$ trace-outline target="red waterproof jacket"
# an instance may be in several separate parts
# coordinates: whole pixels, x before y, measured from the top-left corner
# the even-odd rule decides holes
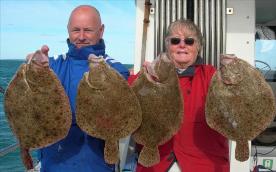
[[[168,170],[174,161],[176,161],[183,172],[230,172],[229,157],[229,153],[228,140],[217,132],[210,128],[207,124],[205,118],[205,101],[210,81],[215,71],[215,67],[208,65],[202,65],[202,58],[198,58],[195,64],[183,72],[185,73],[179,73],[179,80],[184,102],[184,115],[181,127],[173,138],[163,145],[159,146],[160,159],[160,163],[151,167],[147,168],[139,164],[137,166],[136,172],[164,172]],[[129,83],[133,82],[137,76],[130,76]]]

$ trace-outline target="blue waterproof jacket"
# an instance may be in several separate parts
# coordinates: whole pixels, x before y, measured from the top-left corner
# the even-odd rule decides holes
[[[69,98],[72,112],[72,125],[68,134],[67,137],[60,141],[47,147],[43,148],[38,151],[38,158],[41,163],[41,172],[107,172],[114,171],[114,165],[110,165],[105,162],[103,154],[104,150],[104,140],[99,139],[88,135],[79,128],[76,123],[75,111],[76,105],[76,98],[79,81],[82,79],[83,74],[89,70],[88,59],[89,54],[101,55],[104,56],[106,62],[115,69],[126,79],[129,77],[129,72],[122,64],[109,57],[105,52],[105,45],[102,39],[98,44],[77,49],[73,44],[67,41],[69,49],[67,55],[61,55],[56,58],[49,58],[50,66],[57,75],[63,86]]]

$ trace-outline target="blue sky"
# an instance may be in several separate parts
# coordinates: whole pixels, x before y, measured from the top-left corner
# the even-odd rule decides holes
[[[135,27],[135,0],[0,0],[0,20],[1,24],[0,29],[0,59],[24,59],[26,55],[38,49],[44,44],[48,45],[50,49],[49,56],[60,54],[67,51],[67,47],[66,40],[68,36],[67,31],[67,24],[70,13],[77,5],[87,4],[95,6],[101,12],[102,21],[105,25],[104,39],[105,39],[107,54],[119,61],[125,64],[133,64],[134,60]]]

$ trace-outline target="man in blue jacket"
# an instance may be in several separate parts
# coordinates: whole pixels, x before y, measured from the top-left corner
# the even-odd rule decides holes
[[[115,166],[106,163],[103,157],[104,141],[88,135],[81,130],[76,123],[75,111],[76,105],[75,106],[78,86],[79,82],[83,76],[83,74],[89,70],[88,59],[89,54],[102,55],[107,63],[116,70],[126,79],[128,78],[129,74],[128,70],[120,63],[109,57],[105,52],[105,44],[102,38],[104,30],[104,26],[101,22],[100,14],[96,8],[86,5],[82,5],[73,10],[69,19],[68,26],[69,39],[67,41],[69,49],[65,55],[61,55],[56,58],[49,58],[49,64],[60,80],[69,98],[72,112],[72,125],[66,138],[50,146],[43,148],[38,151],[39,159],[41,163],[41,172],[106,172],[115,171]],[[47,57],[48,55],[49,47],[43,46],[41,50]]]

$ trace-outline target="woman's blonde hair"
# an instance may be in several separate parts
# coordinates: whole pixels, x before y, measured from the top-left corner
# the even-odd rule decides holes
[[[203,44],[203,37],[201,32],[199,28],[190,20],[183,19],[179,19],[171,23],[168,28],[166,35],[166,40],[165,38],[166,44],[166,48],[168,48],[169,42],[168,43],[168,38],[172,36],[171,35],[177,31],[183,32],[184,33],[189,32],[194,33],[196,41],[198,42],[198,52],[200,52],[202,48]]]

